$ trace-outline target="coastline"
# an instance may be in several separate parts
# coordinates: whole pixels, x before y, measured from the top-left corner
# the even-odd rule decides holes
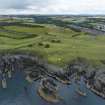
[[[40,97],[47,101],[48,102],[56,103],[60,101],[59,100],[58,98],[59,98],[56,94],[55,96],[53,95],[46,95],[43,91],[41,87],[39,87],[38,91],[37,91]]]
[[[87,83],[86,86],[87,88],[93,92],[93,93],[102,98],[105,99],[105,95],[102,93],[98,91],[92,87]]]
[[[68,85],[70,85],[72,82],[68,80],[64,80],[57,77],[56,78],[57,80],[63,84]]]

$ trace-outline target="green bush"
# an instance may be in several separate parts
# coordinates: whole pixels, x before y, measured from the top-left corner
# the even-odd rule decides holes
[[[50,48],[50,45],[49,44],[45,44],[45,48]]]
[[[39,46],[43,46],[43,43],[41,42],[38,43]]]
[[[61,40],[57,39],[59,40],[52,39],[51,42],[54,43],[61,43]]]

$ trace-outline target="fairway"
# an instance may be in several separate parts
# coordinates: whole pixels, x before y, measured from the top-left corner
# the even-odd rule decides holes
[[[41,56],[45,58],[49,63],[58,64],[62,66],[69,62],[71,60],[77,57],[80,57],[88,59],[92,61],[97,61],[104,60],[105,58],[105,36],[93,36],[86,33],[80,32],[76,32],[68,28],[65,28],[57,26],[50,24],[36,24],[34,22],[32,27],[30,27],[30,25],[26,27],[23,25],[18,25],[4,26],[0,27],[0,50],[3,51],[11,51],[12,53],[18,51],[27,53],[25,52],[27,52],[40,55]]]

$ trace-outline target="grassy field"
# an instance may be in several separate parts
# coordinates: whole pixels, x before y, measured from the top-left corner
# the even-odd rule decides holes
[[[105,60],[105,36],[98,36],[94,37],[85,33],[81,32],[76,32],[70,29],[58,27],[54,25],[43,24],[42,27],[37,26],[33,27],[17,26],[4,26],[0,28],[0,51],[11,51],[13,52],[18,51],[34,53],[42,56],[46,59],[51,63],[56,64],[58,64],[62,66],[69,62],[71,60],[77,57],[81,57],[86,58],[92,61],[98,62],[101,60]]]

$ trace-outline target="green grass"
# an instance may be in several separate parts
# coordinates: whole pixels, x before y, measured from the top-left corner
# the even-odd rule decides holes
[[[12,32],[0,32],[0,51],[4,51],[6,50],[15,52],[16,51],[20,51],[33,53],[37,54],[36,53],[42,56],[46,59],[51,63],[55,64],[64,65],[70,61],[71,60],[77,57],[81,57],[86,58],[92,61],[96,61],[105,60],[105,36],[100,36],[94,37],[81,32],[75,32],[69,29],[67,29],[59,27],[52,25],[46,25],[45,23],[44,27],[34,27],[16,26],[5,26],[3,30],[9,30]],[[45,48],[45,45],[48,44],[51,46],[49,48]],[[60,42],[52,42],[52,40],[60,40]],[[29,33],[33,35],[24,34],[27,33]],[[42,44],[40,47],[39,43],[43,43]],[[73,37],[71,36],[76,35],[76,37]]]

